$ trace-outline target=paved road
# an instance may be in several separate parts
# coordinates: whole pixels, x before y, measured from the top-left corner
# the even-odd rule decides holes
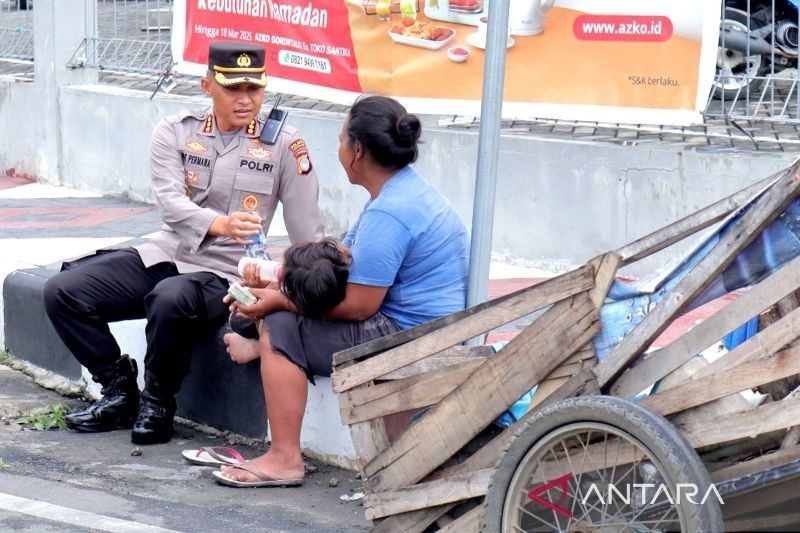
[[[225,444],[220,438],[214,439],[183,426],[176,429],[176,436],[171,443],[141,448],[143,454],[134,457],[128,431],[99,434],[82,434],[58,430],[40,432],[21,429],[14,421],[18,416],[52,403],[64,403],[76,407],[83,405],[79,400],[64,398],[33,383],[30,378],[6,366],[0,366],[0,460],[0,525],[1,530],[36,531],[190,531],[194,532],[231,531],[360,531],[368,528],[360,504],[340,502],[339,497],[361,487],[354,474],[307,461],[318,470],[308,475],[304,487],[280,489],[236,489],[220,486],[213,481],[210,468],[189,465],[179,456],[182,449]],[[260,450],[237,445],[245,457],[256,456]],[[341,481],[334,489],[327,485],[333,476]]]

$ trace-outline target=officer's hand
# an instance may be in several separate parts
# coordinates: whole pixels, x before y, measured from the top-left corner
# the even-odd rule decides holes
[[[250,212],[234,212],[226,217],[225,230],[226,235],[236,240],[239,244],[244,245],[249,244],[251,238],[261,230],[261,218],[258,214]]]

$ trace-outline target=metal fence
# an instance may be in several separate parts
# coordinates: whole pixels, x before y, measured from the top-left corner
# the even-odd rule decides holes
[[[714,86],[707,104],[706,116],[733,119],[777,121],[800,123],[800,81],[798,77],[798,28],[800,24],[800,0],[727,0],[724,5],[721,20],[721,29]]]
[[[26,62],[32,62],[34,57],[33,30],[33,0],[0,0],[0,58]]]
[[[78,67],[83,66],[109,71],[150,75],[169,70],[172,64],[170,45],[170,33],[173,5],[171,0],[96,0],[96,32],[87,36],[76,50],[69,62],[70,66]]]

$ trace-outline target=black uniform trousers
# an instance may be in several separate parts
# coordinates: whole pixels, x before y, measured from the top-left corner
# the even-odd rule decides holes
[[[90,371],[94,378],[104,385],[113,377],[115,363],[121,356],[120,348],[109,330],[108,322],[146,318],[145,386],[152,392],[174,395],[190,370],[192,341],[200,333],[228,318],[228,308],[222,301],[228,287],[226,280],[210,272],[179,274],[176,265],[170,262],[160,263],[146,269],[136,249],[130,248],[99,253],[64,265],[61,272],[48,280],[43,291],[47,314],[60,337],[78,361]]]

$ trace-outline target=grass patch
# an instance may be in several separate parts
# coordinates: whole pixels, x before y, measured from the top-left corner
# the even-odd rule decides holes
[[[42,431],[56,428],[67,429],[64,416],[70,412],[70,408],[62,404],[51,404],[43,408],[35,410],[30,414],[16,419],[16,423],[38,431]]]
[[[4,462],[2,458],[0,458],[0,470],[3,470],[9,468],[9,466],[8,464]]]
[[[12,361],[12,357],[4,350],[0,349],[0,365],[9,366],[11,366]]]

